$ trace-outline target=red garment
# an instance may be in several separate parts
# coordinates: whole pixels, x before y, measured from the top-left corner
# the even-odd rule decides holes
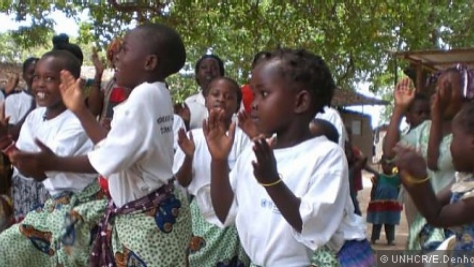
[[[251,104],[253,101],[254,96],[251,88],[250,85],[246,84],[247,85],[242,86],[241,90],[242,92],[242,101],[244,105],[244,108],[247,113],[250,113],[251,109]]]
[[[360,172],[355,173],[353,178],[354,180],[354,184],[353,182],[355,192],[357,192],[363,189],[362,178],[362,171],[358,171]],[[364,155],[362,153],[357,147],[353,146],[352,148],[352,152],[355,158],[359,159],[360,158]]]
[[[98,181],[100,186],[105,194],[110,198],[110,195],[108,186],[108,182],[103,176],[99,176]]]

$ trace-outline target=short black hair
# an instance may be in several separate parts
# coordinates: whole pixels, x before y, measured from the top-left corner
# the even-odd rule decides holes
[[[261,51],[257,53],[254,56],[252,63],[252,69],[254,69],[261,59],[263,59],[269,56],[270,56],[270,52],[266,51]]]
[[[337,144],[338,144],[339,140],[339,134],[336,128],[332,123],[328,121],[323,119],[316,118],[312,120],[312,122],[313,124],[319,126],[317,127],[321,127],[322,133],[327,139]]]
[[[36,63],[39,59],[40,58],[34,57],[30,57],[28,58],[23,62],[22,69],[23,73],[25,73],[27,68],[31,65]]]
[[[321,57],[303,49],[296,49],[278,48],[260,61],[259,64],[273,60],[279,60],[283,63],[280,64],[281,75],[287,80],[290,85],[295,84],[303,86],[303,89],[309,92],[312,98],[312,107],[311,114],[313,118],[318,113],[323,111],[325,106],[329,106],[331,102],[336,86],[330,70],[325,61]]]
[[[204,55],[196,62],[195,67],[195,75],[197,75],[199,68],[202,62],[206,59],[210,58],[216,60],[218,64],[219,70],[220,75],[223,76],[225,75],[225,71],[224,64],[221,58],[220,59],[217,55],[211,54],[207,55]]]
[[[414,104],[418,101],[425,101],[429,102],[430,100],[428,96],[426,94],[417,92],[415,95],[413,100],[408,107],[408,111],[409,111],[413,108]]]
[[[69,42],[69,36],[63,33],[53,37],[52,41],[53,43],[53,50],[64,50],[69,52],[78,59],[81,65],[83,64],[84,57],[83,53],[81,49],[78,45],[70,43]]]
[[[471,102],[466,103],[463,107],[457,114],[454,119],[454,122],[456,126],[460,126],[463,131],[469,134],[474,134],[474,101],[469,101]]]
[[[239,86],[238,82],[233,79],[229,77],[223,76],[219,76],[221,77],[217,77],[211,80],[208,86],[208,87],[213,83],[219,80],[224,80],[230,83],[235,91],[236,91],[237,97],[237,112],[240,108],[243,96],[240,85]],[[205,97],[209,92],[209,90],[204,90],[206,91],[203,91]]]
[[[159,60],[159,74],[164,76],[164,78],[176,73],[184,66],[186,59],[186,52],[184,44],[180,35],[176,30],[163,24],[155,23],[149,23],[138,26],[136,29],[142,31],[143,42],[149,51],[149,53],[156,55]]]
[[[60,69],[69,71],[76,79],[81,77],[80,76],[81,70],[81,65],[79,60],[73,55],[70,52],[61,50],[54,50],[44,54],[41,58],[41,59],[49,57],[53,57],[57,59],[59,59],[58,62]]]

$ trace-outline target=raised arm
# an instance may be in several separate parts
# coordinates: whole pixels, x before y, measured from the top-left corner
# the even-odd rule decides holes
[[[409,78],[405,78],[396,85],[394,94],[395,106],[393,112],[387,131],[383,145],[383,153],[389,158],[393,158],[395,155],[393,149],[400,139],[400,127],[401,121],[408,107],[413,100],[414,99],[415,91]]]
[[[447,201],[450,195],[449,188],[442,191],[436,196],[429,180],[429,177],[426,171],[426,163],[421,155],[410,149],[398,145],[395,150],[397,155],[397,164],[401,170],[401,175],[402,181],[406,189],[412,198],[414,203],[419,211],[428,222],[435,227],[445,228],[449,227],[458,226],[474,222],[474,215],[471,211],[474,207],[474,198],[470,198],[451,204]]]
[[[442,141],[443,137],[443,114],[446,109],[449,105],[449,102],[451,98],[452,85],[448,81],[440,86],[438,90],[435,94],[432,102],[431,111],[431,118],[432,122],[430,130],[429,140],[427,152],[427,164],[430,169],[434,171],[438,171],[438,161],[440,154],[440,149],[439,147]]]
[[[98,122],[93,114],[89,110],[85,105],[84,96],[81,88],[79,79],[76,80],[69,72],[65,71],[61,71],[61,81],[60,90],[63,102],[67,108],[73,112],[77,117],[80,121],[84,129],[91,140],[96,144],[102,140],[107,136],[108,131]]]
[[[203,129],[209,151],[212,158],[211,163],[211,199],[216,215],[222,223],[225,223],[230,209],[234,200],[234,194],[229,179],[229,174],[228,157],[233,145],[235,134],[235,123],[231,124],[228,136],[226,133],[222,118],[223,116],[223,111],[211,110],[207,121],[203,121]]]
[[[180,149],[176,151],[175,158],[175,164],[181,164],[181,165],[175,176],[178,182],[181,186],[186,187],[191,183],[193,177],[192,173],[193,167],[193,161],[195,150],[195,144],[193,140],[192,131],[189,132],[189,139],[186,134],[185,129],[181,128],[178,132],[178,145]]]
[[[102,77],[104,69],[104,66],[98,56],[97,51],[94,47],[92,53],[92,61],[94,65],[95,69],[95,73],[94,82],[92,86],[91,90],[87,99],[87,104],[90,111],[95,117],[99,116],[102,110],[103,106],[104,97],[101,86],[102,82]]]

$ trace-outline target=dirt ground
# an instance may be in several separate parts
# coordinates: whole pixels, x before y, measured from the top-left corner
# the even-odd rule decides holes
[[[408,234],[408,230],[407,223],[405,217],[404,210],[402,213],[400,224],[396,228],[396,233],[395,246],[388,246],[383,228],[382,230],[380,238],[374,246],[372,247],[376,250],[403,250],[405,246],[407,240]],[[365,220],[366,216],[367,207],[370,200],[370,193],[372,186],[370,179],[372,175],[368,173],[364,172],[363,175],[363,185],[364,189],[358,193],[358,198],[363,217]],[[367,237],[370,241],[370,237],[372,230],[372,225],[367,223]]]

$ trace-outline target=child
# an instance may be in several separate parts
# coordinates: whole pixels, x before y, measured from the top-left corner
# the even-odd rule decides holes
[[[27,213],[21,224],[15,224],[0,235],[0,266],[86,266],[90,249],[91,230],[95,229],[106,206],[106,202],[96,181],[97,175],[38,171],[31,171],[21,163],[11,160],[22,177],[35,180],[42,183],[51,196],[44,204]],[[33,76],[32,89],[39,107],[30,113],[22,127],[18,140],[16,145],[7,134],[6,121],[3,117],[0,129],[0,147],[5,154],[12,157],[16,150],[32,152],[38,151],[35,141],[40,140],[50,146],[52,150],[62,156],[84,155],[92,149],[93,145],[83,130],[79,121],[71,111],[67,110],[61,99],[59,90],[60,78],[60,70],[64,69],[70,72],[78,79],[80,73],[80,62],[69,53],[65,51],[53,51],[45,54],[38,62]],[[63,242],[63,226],[65,218],[78,218],[77,227],[69,233],[77,245],[72,251],[68,242]]]
[[[190,113],[190,117],[189,122],[186,122],[190,129],[201,128],[203,119],[207,118],[207,108],[206,108],[204,95],[208,85],[210,81],[217,77],[224,76],[225,74],[224,64],[222,60],[216,55],[203,55],[197,62],[195,66],[195,78],[200,88],[200,92],[197,93],[189,97],[185,100],[185,103],[188,108]]]
[[[331,261],[332,266],[374,266],[373,254],[365,235],[365,226],[360,217],[356,216],[350,198],[347,177],[347,163],[341,148],[325,138],[313,138],[308,126],[317,112],[321,111],[331,98],[335,85],[330,72],[324,61],[319,57],[304,50],[278,49],[259,63],[252,73],[251,85],[255,94],[251,115],[260,133],[268,135],[277,134],[277,140],[272,150],[264,138],[254,140],[253,152],[250,148],[243,151],[229,175],[228,157],[232,147],[235,126],[231,127],[228,136],[222,123],[223,112],[212,110],[208,121],[203,127],[211,157],[211,198],[216,215],[225,226],[235,222],[242,245],[255,266],[308,266],[313,263],[319,265],[321,261]],[[324,248],[328,248],[328,253],[317,253]]]
[[[202,129],[196,129],[191,131],[188,138],[182,128],[179,134],[178,143],[180,147],[175,154],[173,172],[181,186],[186,187],[192,198],[190,206],[192,216],[193,236],[190,247],[190,266],[202,267],[229,266],[244,267],[250,264],[248,257],[242,248],[235,227],[219,228],[220,223],[214,212],[210,198],[210,180],[211,176],[209,165],[211,158]],[[223,110],[226,132],[231,125],[233,116],[239,109],[242,94],[238,85],[234,80],[226,77],[216,77],[209,85],[205,97],[208,110]],[[237,128],[232,150],[228,162],[231,170],[241,152],[250,145],[250,140],[241,130]]]
[[[375,244],[380,237],[382,225],[384,225],[388,246],[394,245],[395,235],[395,225],[400,224],[400,216],[402,208],[401,204],[398,201],[398,196],[400,189],[401,182],[398,173],[393,173],[394,164],[388,160],[386,156],[382,156],[381,162],[383,173],[376,173],[372,180],[373,186],[372,185],[371,199],[367,211],[367,222],[373,224],[371,239],[372,244]]]
[[[348,179],[349,177],[350,194],[352,202],[354,206],[354,211],[357,215],[361,216],[361,212],[359,203],[357,197],[358,193],[362,188],[362,170],[365,169],[370,171],[372,169],[367,167],[367,157],[363,156],[358,148],[352,145],[351,138],[345,144],[344,148],[349,170],[349,174]]]
[[[421,124],[402,137],[401,141],[404,145],[412,147],[421,153],[428,162],[428,172],[432,178],[430,180],[434,191],[438,193],[452,183],[455,172],[449,148],[452,140],[451,127],[451,120],[467,101],[474,97],[464,89],[472,87],[473,81],[469,79],[466,70],[459,66],[442,71],[437,80],[437,91],[432,99],[431,112],[431,120],[426,121]],[[407,108],[414,98],[414,88],[409,86],[410,82],[407,78],[398,84],[394,93],[395,99],[395,108],[387,132],[383,148],[384,155],[390,158],[395,156],[393,149],[399,140],[399,127],[401,119]],[[425,219],[417,214],[409,226],[408,249],[429,251],[438,246],[440,242],[450,234],[442,229],[438,229],[426,223]]]
[[[39,59],[34,57],[26,59],[23,63],[23,78],[26,84],[26,88],[19,93],[13,94],[7,97],[5,101],[5,116],[9,118],[9,132],[13,139],[17,140],[21,127],[26,117],[36,106],[35,100],[32,94],[31,89],[32,79],[36,64]]]
[[[27,116],[36,106],[36,101],[32,94],[32,82],[36,64],[39,59],[37,58],[28,58],[23,64],[23,78],[26,83],[26,90],[20,93],[8,96],[5,102],[5,117],[9,118],[9,124],[8,131],[13,140],[17,140],[22,126],[25,121]],[[38,206],[43,204],[49,197],[48,191],[44,188],[43,183],[40,183],[30,178],[25,177],[19,173],[17,169],[14,169],[13,176],[7,177],[12,179],[11,183],[12,189],[12,196],[14,212],[14,218],[16,222],[20,222],[23,219],[27,212]],[[8,157],[5,157],[6,164],[9,164]]]
[[[474,149],[472,145],[474,142],[474,103],[470,102],[454,117],[452,128],[453,138],[450,147],[452,153],[453,163],[457,172],[455,176],[455,183],[436,195],[429,181],[431,177],[427,169],[427,164],[425,159],[413,149],[404,146],[400,144],[395,148],[396,154],[396,163],[401,172],[402,181],[421,214],[426,218],[427,222],[435,227],[448,228],[455,232],[455,237],[448,240],[449,244],[443,246],[447,250],[447,253],[453,252],[452,259],[460,259],[456,256],[465,257],[465,252],[474,250],[474,214],[471,212],[474,207],[474,175]],[[469,94],[474,93],[474,88],[470,86]],[[459,266],[471,266],[472,263]]]
[[[80,86],[80,82],[63,71],[61,80],[62,96],[69,109],[76,114],[90,138],[97,144],[95,149],[86,156],[74,157],[63,157],[55,155],[42,145],[41,153],[31,154],[18,153],[13,157],[17,164],[28,165],[32,171],[43,170],[53,170],[65,172],[97,172],[108,179],[109,190],[112,200],[101,223],[90,259],[89,266],[131,265],[181,267],[187,265],[187,249],[191,235],[191,223],[189,209],[186,200],[179,190],[174,190],[172,169],[173,157],[173,108],[170,93],[163,82],[167,77],[177,72],[183,67],[186,56],[184,45],[178,33],[169,27],[159,24],[142,25],[127,33],[116,61],[116,83],[126,88],[134,88],[126,101],[116,107],[110,132],[104,129],[86,107]]]
[[[415,93],[413,100],[407,108],[405,116],[406,121],[409,126],[409,132],[425,121],[430,119],[430,99],[423,94],[419,93]]]
[[[330,122],[326,120],[320,119],[313,119],[311,123],[310,124],[310,130],[312,134],[316,137],[320,136],[324,136],[329,140],[337,144],[339,139],[339,134],[335,126]]]

